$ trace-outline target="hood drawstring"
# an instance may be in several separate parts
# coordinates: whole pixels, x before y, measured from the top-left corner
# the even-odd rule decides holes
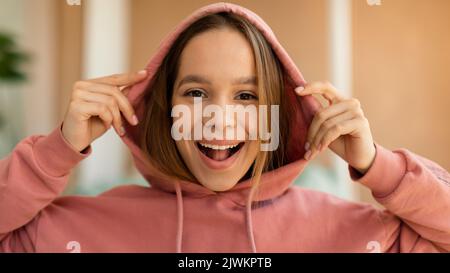
[[[176,246],[176,252],[181,254],[182,250],[182,246],[183,226],[183,220],[184,222],[183,216],[184,218],[183,211],[183,199],[182,194],[181,187],[178,181],[175,184],[176,193],[177,201],[177,225]]]
[[[246,205],[246,213],[247,231],[248,237],[250,241],[250,245],[251,247],[252,253],[257,253],[256,245],[253,231],[252,216],[252,201],[254,193],[254,188],[252,187],[248,196],[247,202]]]
[[[183,213],[183,199],[181,187],[178,181],[175,184],[177,204],[177,224],[176,247],[176,252],[181,254],[182,250],[182,243],[184,214]],[[246,216],[247,232],[250,243],[252,253],[257,253],[254,235],[253,231],[252,216],[252,200],[254,193],[254,188],[252,188],[248,196],[246,207]]]

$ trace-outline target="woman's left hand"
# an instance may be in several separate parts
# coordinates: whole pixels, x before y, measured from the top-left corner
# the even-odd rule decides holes
[[[323,107],[316,113],[308,130],[307,141],[305,145],[306,152],[305,157],[306,160],[311,160],[319,153],[328,147],[350,165],[362,174],[365,174],[374,161],[376,152],[369,124],[361,108],[360,102],[355,98],[346,99],[342,97],[333,85],[327,82],[315,82],[306,85],[305,87],[298,87],[295,91],[300,96],[316,94],[322,95],[329,103],[328,107]]]

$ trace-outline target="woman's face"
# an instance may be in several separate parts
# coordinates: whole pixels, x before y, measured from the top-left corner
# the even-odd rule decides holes
[[[203,110],[209,105],[216,105],[225,110],[227,105],[232,106],[241,105],[246,106],[253,105],[257,108],[258,102],[258,93],[254,58],[252,48],[243,35],[236,31],[228,28],[224,29],[207,31],[192,38],[185,47],[181,56],[179,71],[174,86],[172,101],[172,106],[182,105],[186,106],[194,113],[194,99],[201,98]],[[234,137],[218,138],[207,140],[204,136],[199,140],[182,140],[176,141],[176,145],[186,165],[199,182],[205,187],[214,191],[225,191],[233,187],[247,172],[256,158],[259,149],[257,140],[248,140],[248,133],[249,127],[236,120],[236,115],[232,119],[224,117],[221,128],[211,128],[223,130],[226,135],[227,130],[245,130],[246,139]],[[208,121],[212,117],[196,119],[192,113],[191,120],[191,133],[199,123],[208,126]],[[236,128],[240,126],[244,128]]]

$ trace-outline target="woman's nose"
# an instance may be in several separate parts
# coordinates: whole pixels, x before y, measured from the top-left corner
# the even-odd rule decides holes
[[[221,98],[210,102],[204,106],[209,108],[208,113],[208,117],[205,117],[204,124],[208,126],[214,130],[218,130],[222,131],[224,135],[224,139],[227,138],[226,136],[231,134],[226,133],[229,131],[233,133],[237,124],[235,115],[233,111],[234,101],[227,98]],[[214,119],[214,122],[211,122],[211,119]]]

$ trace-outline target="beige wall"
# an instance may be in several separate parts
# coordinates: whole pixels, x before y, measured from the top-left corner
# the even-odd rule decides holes
[[[70,6],[65,3],[65,1],[57,1],[58,17],[58,41],[60,49],[58,53],[58,64],[60,69],[58,71],[58,89],[60,90],[58,93],[58,101],[60,102],[57,108],[58,118],[62,119],[65,113],[71,93],[71,88],[75,82],[81,78],[82,73],[81,69],[82,61],[82,25],[82,6]]]
[[[234,1],[232,2],[248,8],[260,15],[273,29],[279,39],[309,81],[327,78],[328,68],[327,60],[328,56],[326,25],[326,0],[284,0],[275,2],[271,0],[245,1]],[[131,68],[135,70],[143,67],[155,51],[161,40],[183,19],[199,7],[218,1],[195,0],[173,0],[161,1],[133,0],[132,5]]]
[[[58,65],[54,53],[59,51],[57,27],[58,22],[56,18],[57,11],[55,1],[49,0],[44,0],[40,1],[29,1],[23,2],[24,22],[24,34],[23,39],[24,49],[31,57],[31,61],[26,67],[28,75],[28,80],[22,87],[24,91],[23,99],[24,135],[41,134],[46,134],[54,128],[56,112],[55,105],[57,105],[57,78]],[[36,120],[39,116],[39,121]]]
[[[450,0],[383,0],[382,5],[378,7],[370,7],[362,1],[353,1],[354,63],[354,95],[360,99],[373,131],[376,140],[388,148],[405,147],[434,160],[448,170],[450,169],[450,82],[449,78],[450,64]]]
[[[450,64],[450,0],[385,0],[381,7],[370,7],[359,1],[354,1],[354,67],[355,71],[354,94],[362,101],[366,114],[369,118],[376,140],[390,148],[407,147],[434,160],[443,165],[446,169],[450,169],[450,121],[450,82],[449,78]]]
[[[58,89],[57,96],[58,105],[56,106],[57,119],[60,123],[63,119],[68,106],[73,84],[78,80],[80,80],[82,75],[82,56],[83,34],[82,32],[83,22],[82,12],[83,6],[70,6],[65,3],[65,1],[59,1],[54,3],[58,11],[56,21],[57,19],[57,31],[58,39],[57,41],[59,49],[56,53],[58,66],[58,70],[57,75],[58,79],[57,86]],[[64,192],[71,192],[75,185],[78,173],[78,167],[72,174],[70,178],[70,183]]]

